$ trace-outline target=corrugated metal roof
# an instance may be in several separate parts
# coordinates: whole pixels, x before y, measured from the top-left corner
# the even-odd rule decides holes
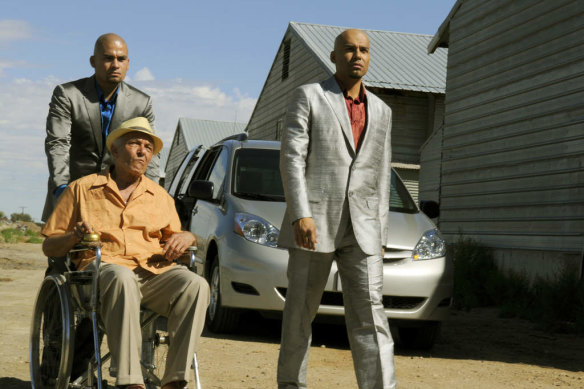
[[[400,90],[407,90],[434,93],[445,93],[447,56],[447,49],[439,48],[432,55],[428,54],[427,49],[432,39],[431,35],[414,34],[364,29],[370,38],[371,48],[371,60],[369,70],[363,80],[367,86]],[[315,53],[316,57],[331,76],[335,70],[334,65],[330,60],[330,55],[336,36],[348,28],[342,27],[290,22],[289,29],[295,32],[308,49]]]
[[[187,150],[191,150],[194,146],[199,145],[210,146],[222,139],[232,135],[244,132],[246,125],[245,123],[216,121],[195,119],[180,117],[178,123],[177,130],[181,130],[186,142]]]

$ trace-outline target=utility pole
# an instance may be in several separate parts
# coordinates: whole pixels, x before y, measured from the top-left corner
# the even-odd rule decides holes
[[[28,207],[22,206],[18,207],[21,208],[21,215],[24,215],[24,209]]]

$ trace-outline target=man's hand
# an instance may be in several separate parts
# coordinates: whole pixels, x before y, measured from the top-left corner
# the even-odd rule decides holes
[[[78,242],[80,242],[83,238],[85,234],[93,233],[93,229],[91,225],[86,221],[80,221],[82,222],[77,222],[73,229],[73,233],[75,236]]]
[[[181,231],[183,232],[176,233],[170,236],[170,237],[162,246],[165,252],[165,258],[168,260],[174,260],[181,256],[186,250],[190,246],[196,245],[196,238],[191,232],[187,231]]]
[[[317,242],[317,237],[316,226],[312,217],[307,218],[302,218],[297,220],[293,223],[295,234],[295,241],[298,246],[312,250],[315,250]]]

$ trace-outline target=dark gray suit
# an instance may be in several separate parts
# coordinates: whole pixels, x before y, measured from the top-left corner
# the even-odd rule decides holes
[[[98,172],[109,165],[112,161],[103,139],[98,95],[95,85],[95,77],[94,76],[56,86],[49,107],[46,128],[45,150],[48,160],[49,173],[48,190],[42,220],[46,221],[50,215],[55,205],[54,194],[55,188],[69,183],[86,175]],[[123,121],[139,116],[146,117],[154,129],[154,116],[150,97],[132,86],[123,82],[119,86],[115,109],[110,126],[110,131],[118,127]],[[158,175],[159,156],[152,158],[146,176],[157,181]]]
[[[289,248],[288,287],[282,330],[282,343],[278,368],[278,384],[280,389],[306,387],[306,366],[311,337],[310,325],[316,314],[333,259],[337,261],[343,292],[346,322],[358,383],[361,389],[394,388],[393,342],[382,302],[383,262],[381,255],[382,246],[386,243],[389,213],[391,122],[391,109],[371,92],[367,91],[367,121],[360,149],[356,150],[344,96],[335,78],[331,77],[323,82],[301,86],[295,92],[287,111],[285,129],[282,139],[280,166],[286,197],[287,207],[279,238],[279,246]],[[315,252],[296,246],[292,222],[303,217],[312,217],[315,223],[318,241]]]

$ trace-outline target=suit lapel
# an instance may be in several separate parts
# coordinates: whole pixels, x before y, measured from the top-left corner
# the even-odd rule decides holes
[[[376,114],[372,114],[373,110],[372,104],[372,100],[374,100],[369,97],[370,95],[368,91],[367,93],[366,110],[366,121],[364,131],[362,135],[362,139],[360,143],[361,144],[360,148],[363,148],[365,143],[367,139],[371,137],[371,135],[369,135],[371,127],[372,128],[376,128],[371,126],[371,124],[374,119],[375,118],[379,116]]]
[[[86,80],[84,91],[83,90],[84,101],[90,125],[98,147],[99,152],[101,155],[103,148],[103,138],[101,126],[101,118],[99,104],[99,99],[95,85],[95,77],[90,77]]]
[[[126,102],[129,98],[131,91],[123,81],[119,86],[118,96],[117,96],[114,113],[111,121],[110,128],[110,132],[119,127],[124,120],[130,119],[127,114],[127,106]]]
[[[355,156],[355,147],[350,120],[348,115],[347,108],[343,94],[334,76],[333,76],[323,82],[322,86],[324,94],[340,124],[346,140],[351,149],[352,155]]]

